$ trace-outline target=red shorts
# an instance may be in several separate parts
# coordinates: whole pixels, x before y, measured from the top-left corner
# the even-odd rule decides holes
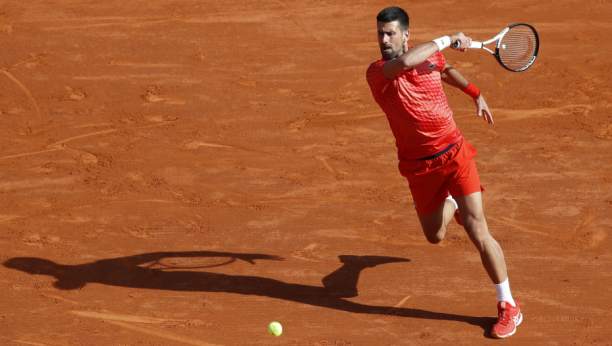
[[[482,190],[474,158],[479,152],[462,137],[450,150],[438,157],[428,160],[401,160],[399,164],[400,173],[407,178],[417,212],[422,215],[428,215],[434,212],[439,208],[450,193],[456,199]]]

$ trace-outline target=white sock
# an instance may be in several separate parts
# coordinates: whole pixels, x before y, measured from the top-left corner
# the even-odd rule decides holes
[[[446,199],[451,201],[453,202],[455,206],[455,210],[457,210],[458,209],[458,205],[454,199],[453,199],[452,195],[449,195]]]
[[[499,284],[494,284],[497,293],[498,301],[498,302],[503,301],[504,301],[510,304],[514,307],[516,306],[510,290],[509,284],[509,280],[507,278],[505,281]]]

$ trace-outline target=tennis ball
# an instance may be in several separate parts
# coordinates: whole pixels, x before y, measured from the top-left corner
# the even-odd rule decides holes
[[[268,331],[270,335],[272,335],[276,337],[280,336],[282,333],[282,327],[280,323],[276,322],[271,322],[268,327]]]

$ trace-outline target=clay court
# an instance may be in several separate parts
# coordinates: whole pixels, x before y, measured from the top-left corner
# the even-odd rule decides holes
[[[48,346],[87,345],[504,345],[612,345],[612,218],[612,82],[610,1],[454,1],[389,3],[380,1],[183,1],[3,0],[0,9],[0,228],[0,344]],[[373,99],[365,79],[366,67],[381,56],[376,39],[376,13],[389,5],[403,6],[411,16],[411,45],[460,31],[482,42],[514,22],[531,23],[539,32],[542,47],[534,66],[522,73],[506,72],[487,51],[443,51],[448,62],[482,90],[493,113],[494,126],[477,117],[471,99],[453,87],[445,90],[462,135],[477,148],[487,224],[505,252],[513,295],[521,304],[525,318],[516,335],[502,342],[488,335],[497,318],[495,291],[466,232],[453,221],[444,242],[431,246],[421,232],[406,179],[398,173],[396,146],[386,118]],[[267,324],[279,321],[285,330],[278,339],[267,334]]]

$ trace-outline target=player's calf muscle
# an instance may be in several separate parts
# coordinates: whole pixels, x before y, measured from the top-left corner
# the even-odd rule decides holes
[[[444,229],[440,229],[434,232],[429,232],[424,230],[425,236],[429,243],[433,244],[437,244],[441,242],[444,239],[446,230]]]

